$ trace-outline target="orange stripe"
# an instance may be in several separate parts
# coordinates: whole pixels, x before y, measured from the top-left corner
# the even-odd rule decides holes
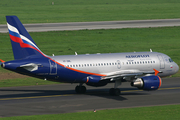
[[[88,83],[89,79],[89,77],[87,77],[87,79],[86,83]]]
[[[84,71],[78,70],[73,68],[67,67],[68,69],[78,72],[86,74],[94,75],[101,76],[106,76],[106,75],[94,73]]]
[[[158,89],[161,87],[162,81],[160,77],[158,76],[160,83]]]
[[[66,67],[68,69],[81,73],[93,75],[100,76],[106,76],[106,75],[94,73],[83,71],[72,68],[68,67]],[[61,66],[65,67],[65,65],[62,64],[50,58],[48,58]]]
[[[0,60],[2,63],[5,62],[5,60],[4,62],[1,58]]]
[[[158,70],[154,69],[153,69],[155,71],[155,75],[156,77],[159,72]]]

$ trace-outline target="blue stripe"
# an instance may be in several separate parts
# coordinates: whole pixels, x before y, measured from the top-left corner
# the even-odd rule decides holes
[[[13,36],[21,38],[19,37],[21,36],[17,33],[10,30],[9,29],[9,34]]]

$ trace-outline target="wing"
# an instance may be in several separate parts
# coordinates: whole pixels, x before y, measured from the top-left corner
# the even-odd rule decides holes
[[[126,70],[118,71],[106,74],[106,76],[104,76],[100,79],[103,80],[111,79],[109,80],[112,81],[122,79],[127,81],[131,81],[139,77],[141,77],[149,74],[153,74],[157,75],[158,73],[162,73],[162,71],[159,71],[155,69],[152,70],[154,71],[146,71],[132,70]]]

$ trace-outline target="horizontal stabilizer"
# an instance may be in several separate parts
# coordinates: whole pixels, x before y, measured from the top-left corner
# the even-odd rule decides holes
[[[21,65],[20,67],[32,72],[33,71],[39,70],[38,69],[38,64],[30,63],[29,64]]]

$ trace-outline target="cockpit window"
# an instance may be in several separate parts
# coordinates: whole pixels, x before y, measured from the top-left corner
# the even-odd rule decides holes
[[[173,62],[174,61],[170,58],[169,57],[169,62]]]

